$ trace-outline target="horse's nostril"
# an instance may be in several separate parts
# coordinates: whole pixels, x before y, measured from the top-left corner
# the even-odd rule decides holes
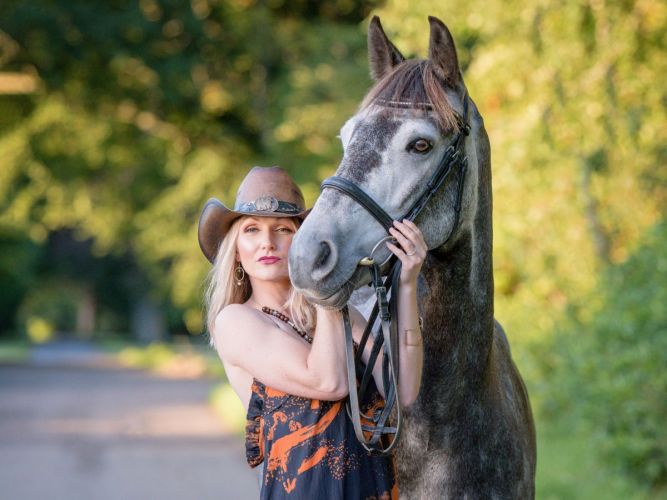
[[[323,240],[320,244],[320,251],[318,256],[315,262],[315,269],[320,268],[325,265],[331,254],[331,248],[329,243]]]
[[[336,266],[338,259],[337,248],[331,241],[325,240],[321,240],[319,243],[318,252],[313,261],[313,266],[311,272],[311,278],[317,280],[322,280],[331,273]]]

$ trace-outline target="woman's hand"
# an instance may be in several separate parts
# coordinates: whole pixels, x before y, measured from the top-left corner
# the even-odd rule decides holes
[[[389,242],[386,243],[387,247],[399,258],[402,264],[400,279],[401,284],[415,283],[424,261],[428,250],[422,234],[419,228],[411,221],[405,218],[402,222],[394,221],[394,227],[389,229],[390,234],[399,242],[401,248]]]

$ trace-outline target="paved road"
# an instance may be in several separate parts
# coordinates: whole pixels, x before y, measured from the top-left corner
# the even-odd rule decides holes
[[[257,498],[256,475],[245,465],[243,444],[240,438],[226,434],[206,403],[211,383],[204,380],[167,380],[136,371],[93,367],[83,364],[33,363],[23,365],[0,365],[0,499],[5,500],[59,499],[68,500],[143,500],[228,499],[241,500]]]

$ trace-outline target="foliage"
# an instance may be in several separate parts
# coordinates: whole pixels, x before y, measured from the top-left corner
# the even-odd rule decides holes
[[[77,240],[93,242],[92,255],[130,258],[129,275],[143,275],[152,283],[151,295],[180,309],[182,322],[192,334],[201,332],[201,283],[208,267],[195,242],[197,215],[206,198],[215,195],[230,203],[238,180],[252,163],[283,163],[302,184],[308,201],[313,202],[325,167],[331,167],[339,149],[331,138],[358,101],[367,83],[363,37],[351,19],[358,21],[369,10],[366,2],[337,2],[317,8],[309,3],[262,3],[248,2],[121,0],[114,2],[39,2],[30,6],[18,1],[3,2],[0,10],[3,69],[23,72],[38,81],[38,92],[0,101],[18,120],[0,123],[0,234],[13,234],[41,246],[54,231],[71,230]],[[28,288],[18,287],[9,306],[15,308]],[[0,254],[15,255],[9,247],[3,246]],[[62,275],[61,271],[46,269],[45,274]],[[34,268],[25,270],[27,276],[39,274]],[[100,281],[97,277],[86,275],[85,280]]]
[[[452,30],[460,50],[466,83],[484,118],[491,139],[494,182],[494,219],[497,314],[511,338],[538,341],[548,335],[572,300],[583,297],[596,286],[597,271],[608,262],[621,262],[631,253],[643,231],[657,221],[666,205],[667,102],[664,86],[658,84],[667,67],[664,55],[667,26],[667,8],[664,3],[641,0],[622,2],[492,2],[475,1],[440,4],[423,1],[410,2],[390,1],[378,13],[396,46],[409,53],[426,54],[428,42],[424,12],[442,18]]]
[[[74,331],[76,319],[76,298],[80,291],[76,284],[58,282],[45,284],[38,288],[30,289],[17,313],[17,318],[20,325],[30,331],[29,325],[33,324],[33,330],[37,328],[36,332],[45,328],[38,325],[48,325],[51,330]]]
[[[39,247],[26,238],[19,235],[4,234],[0,233],[0,280],[3,292],[0,296],[0,331],[8,331],[12,327],[16,312],[23,298],[34,284],[34,277],[32,272],[41,254]]]
[[[600,457],[595,446],[595,441],[591,439],[592,431],[589,425],[562,419],[537,428],[537,475],[536,498],[543,500],[579,499],[630,500],[655,500],[657,495],[651,493],[646,486],[640,485],[609,467]]]
[[[201,329],[200,284],[206,270],[193,238],[198,207],[212,194],[230,202],[236,182],[251,163],[282,163],[292,171],[312,203],[320,180],[331,172],[341,151],[333,137],[369,85],[363,34],[341,11],[318,19],[307,4],[266,6],[246,3],[144,1],[72,5],[68,2],[50,2],[38,10],[17,1],[3,4],[6,31],[21,47],[5,66],[14,69],[27,65],[39,77],[42,90],[29,98],[15,99],[25,118],[1,137],[2,165],[0,229],[24,232],[38,244],[51,231],[71,226],[81,238],[92,238],[98,254],[130,249],[161,295],[183,311],[183,321],[193,334]],[[454,32],[470,91],[484,115],[493,146],[498,314],[512,336],[527,340],[545,337],[572,300],[595,287],[597,269],[607,261],[620,261],[631,251],[641,231],[655,221],[665,204],[665,147],[665,102],[663,89],[652,82],[665,70],[661,39],[667,14],[663,5],[638,0],[620,5],[540,2],[536,4],[476,2],[444,6],[390,2],[378,10],[391,37],[405,53],[426,54],[425,11],[443,18]],[[357,15],[367,8],[354,3]],[[261,24],[260,37],[251,36]]]
[[[551,373],[565,383],[555,395],[560,398],[560,407],[552,408],[573,412],[576,416],[592,423],[595,429],[596,444],[609,461],[635,479],[638,483],[656,488],[667,488],[667,431],[664,424],[667,413],[667,374],[664,369],[667,364],[667,256],[667,223],[663,222],[652,229],[639,249],[624,264],[612,267],[606,272],[596,293],[602,299],[586,319],[573,318],[572,331],[558,343],[561,358],[557,369]]]

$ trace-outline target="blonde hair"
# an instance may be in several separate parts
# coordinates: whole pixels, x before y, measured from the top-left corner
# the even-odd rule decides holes
[[[218,250],[213,266],[207,277],[205,294],[206,322],[211,345],[215,347],[214,334],[215,320],[224,307],[230,304],[241,304],[247,301],[253,293],[249,278],[245,277],[239,287],[236,281],[236,248],[241,222],[245,217],[241,217],[232,223]],[[314,306],[308,302],[304,295],[291,288],[289,295],[284,307],[299,329],[307,331],[313,331],[316,325],[316,312]],[[297,230],[300,224],[300,219],[290,218]]]

